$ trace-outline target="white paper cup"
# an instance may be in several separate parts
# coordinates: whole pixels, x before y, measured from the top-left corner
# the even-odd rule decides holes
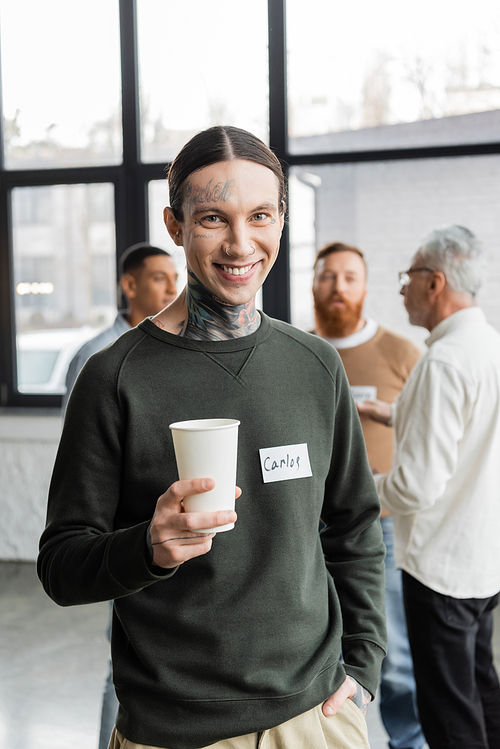
[[[200,419],[170,423],[179,477],[181,480],[200,478],[212,478],[215,482],[215,488],[202,494],[186,497],[183,502],[186,512],[211,512],[235,509],[235,495],[238,435],[239,420],[231,419]],[[214,528],[201,529],[196,532],[205,533],[226,531],[234,528],[234,522]]]

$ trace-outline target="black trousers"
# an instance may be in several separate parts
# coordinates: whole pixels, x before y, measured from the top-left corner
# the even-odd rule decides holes
[[[403,571],[403,588],[409,638],[417,687],[417,702],[421,724],[430,749],[500,749],[500,685],[493,661],[492,645],[493,611],[499,600],[499,594],[487,599],[459,599],[437,593]]]

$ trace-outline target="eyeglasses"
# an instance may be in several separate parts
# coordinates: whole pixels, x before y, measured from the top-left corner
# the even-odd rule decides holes
[[[400,271],[398,275],[399,275],[399,282],[401,287],[404,287],[408,285],[411,279],[410,274],[417,272],[436,272],[432,269],[427,267],[423,267],[419,268],[412,268],[406,271]]]

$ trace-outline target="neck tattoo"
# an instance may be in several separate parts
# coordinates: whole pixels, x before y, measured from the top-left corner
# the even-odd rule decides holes
[[[192,272],[188,270],[188,283],[186,289],[187,319],[181,323],[179,334],[187,338],[198,340],[226,340],[249,335],[257,330],[260,325],[260,317],[256,309],[254,298],[245,304],[233,306],[219,299],[206,289]]]

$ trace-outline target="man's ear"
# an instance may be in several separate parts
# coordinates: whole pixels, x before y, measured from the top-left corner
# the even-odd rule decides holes
[[[166,226],[168,232],[170,236],[174,242],[177,246],[183,246],[182,231],[182,226],[180,222],[176,219],[173,212],[169,206],[165,207],[163,212],[164,222]]]
[[[431,296],[439,296],[444,289],[446,285],[446,278],[444,274],[440,271],[434,271],[429,280],[429,287],[431,292]]]
[[[137,293],[137,285],[135,277],[130,273],[124,273],[120,279],[120,284],[124,294],[129,300],[134,299]]]
[[[285,201],[282,201],[283,212],[280,215],[280,233],[282,233],[284,226],[286,211],[286,205]]]

